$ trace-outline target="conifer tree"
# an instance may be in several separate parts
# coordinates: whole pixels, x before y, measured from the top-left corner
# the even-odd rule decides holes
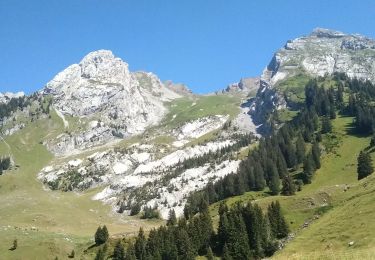
[[[312,155],[314,163],[315,169],[320,169],[321,165],[320,160],[321,153],[320,151],[319,144],[318,142],[314,142],[312,146]]]
[[[213,253],[211,247],[208,247],[207,251],[207,255],[206,256],[208,260],[214,260],[215,258]]]
[[[287,175],[285,175],[282,181],[282,189],[281,194],[288,196],[293,195],[295,194],[296,188],[292,178],[289,174]]]
[[[369,154],[363,151],[361,151],[357,159],[358,164],[357,165],[358,180],[362,179],[368,176],[373,173],[374,170],[372,164],[372,160]]]
[[[332,130],[332,126],[331,122],[329,118],[325,116],[325,117],[322,118],[322,128],[321,133],[323,134],[330,133]]]
[[[95,257],[95,260],[104,260],[105,258],[105,254],[103,249],[101,248],[100,248],[97,253]]]
[[[270,189],[272,195],[278,195],[280,191],[280,182],[279,175],[278,175],[276,167],[273,165],[271,168],[270,172],[271,176],[270,175],[269,185],[268,185]]]
[[[177,224],[177,220],[176,215],[174,209],[171,209],[169,212],[169,214],[167,222],[167,226],[173,226]]]
[[[99,226],[95,234],[95,243],[96,245],[100,245],[104,243],[108,240],[109,236],[107,227],[104,225],[103,227]]]
[[[312,176],[315,169],[315,164],[313,158],[312,153],[309,153],[305,158],[303,166],[302,179],[305,184],[307,184],[311,183]]]
[[[227,244],[225,244],[223,248],[222,260],[234,260],[232,256],[230,255],[229,250]]]
[[[303,162],[305,155],[305,143],[303,138],[300,134],[296,142],[296,155],[297,163],[299,163],[299,164]]]
[[[142,226],[140,229],[134,245],[134,250],[136,258],[140,260],[145,260],[147,255],[146,250],[146,240]]]
[[[271,229],[271,231],[276,238],[283,238],[287,236],[289,232],[289,228],[283,215],[281,211],[281,207],[278,201],[274,202],[272,202],[268,207],[268,216]]]
[[[118,240],[115,246],[113,253],[113,258],[111,259],[116,260],[124,260],[125,256],[125,250],[123,244],[122,245],[121,240]]]

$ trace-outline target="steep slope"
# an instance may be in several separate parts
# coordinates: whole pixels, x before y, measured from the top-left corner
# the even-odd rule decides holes
[[[277,51],[268,65],[263,72],[260,81],[260,86],[257,93],[257,97],[253,104],[252,113],[254,120],[258,123],[264,123],[269,113],[275,109],[282,109],[287,107],[287,103],[284,96],[283,89],[278,86],[285,80],[294,76],[305,75],[308,77],[315,77],[334,74],[332,73],[345,73],[351,78],[356,78],[364,80],[375,80],[375,41],[364,36],[355,34],[345,34],[341,32],[326,29],[316,28],[310,35],[301,37],[287,41],[284,47]]]
[[[52,96],[53,106],[63,118],[67,116],[80,118],[86,125],[81,124],[81,129],[61,136],[48,145],[49,149],[56,154],[62,155],[66,153],[72,153],[74,149],[82,150],[114,140],[118,137],[126,137],[141,133],[148,127],[158,123],[167,111],[162,103],[180,97],[180,95],[166,88],[155,75],[148,73],[130,73],[127,64],[120,59],[115,57],[110,51],[100,50],[91,53],[84,57],[80,63],[72,65],[60,73],[44,87],[41,94]]]

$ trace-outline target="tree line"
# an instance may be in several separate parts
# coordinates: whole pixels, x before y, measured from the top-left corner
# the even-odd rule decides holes
[[[300,111],[294,118],[277,129],[273,127],[275,129],[270,135],[260,139],[258,147],[249,152],[248,157],[241,162],[237,173],[229,174],[214,184],[210,182],[202,191],[191,194],[188,198],[185,208],[185,217],[199,211],[204,200],[210,204],[233,196],[240,195],[248,191],[261,191],[268,187],[272,196],[281,193],[284,195],[293,195],[297,189],[300,189],[303,184],[311,183],[312,178],[315,171],[320,168],[320,160],[321,152],[319,143],[322,139],[322,135],[332,131],[331,119],[336,118],[336,109],[342,105],[343,101],[343,95],[341,87],[336,89],[319,87],[316,80],[311,80],[305,87],[305,101]],[[302,172],[293,178],[290,173],[302,168]]]
[[[122,239],[118,240],[112,253],[112,259],[119,260],[143,260],[154,259],[166,260],[181,259],[192,260],[199,255],[205,256],[209,259],[214,259],[215,256],[219,256],[223,259],[228,259],[238,260],[271,256],[279,247],[278,240],[287,237],[289,229],[282,212],[279,202],[272,202],[268,207],[265,215],[259,205],[249,203],[246,205],[236,203],[230,210],[225,203],[220,204],[219,211],[220,220],[217,232],[215,232],[212,223],[211,217],[208,210],[208,205],[198,213],[187,220],[185,217],[177,219],[173,208],[170,212],[166,225],[156,229],[152,229],[147,236],[141,227],[137,237],[132,240],[126,240]],[[97,245],[105,244],[108,239],[108,230],[103,228],[99,227],[95,235],[95,240]],[[108,247],[104,246],[98,249],[95,259],[100,260],[104,259],[108,253]],[[96,239],[101,236],[104,239]]]

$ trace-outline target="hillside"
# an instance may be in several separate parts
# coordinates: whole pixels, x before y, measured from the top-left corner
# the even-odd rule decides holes
[[[130,71],[127,63],[107,50],[93,51],[59,73],[39,91],[30,95],[6,93],[0,95],[0,166],[5,162],[0,171],[0,259],[65,259],[74,248],[76,258],[92,259],[105,248],[93,239],[97,226],[106,225],[110,235],[104,255],[110,256],[116,244],[137,256],[168,259],[204,257],[211,251],[218,256],[230,255],[235,259],[272,257],[278,259],[370,259],[375,254],[373,232],[375,177],[371,175],[357,181],[357,157],[361,151],[375,160],[374,148],[369,146],[375,127],[375,51],[375,41],[361,35],[350,35],[326,29],[316,29],[311,34],[287,42],[274,56],[260,78],[244,78],[223,90],[207,95],[195,95],[185,85],[161,80],[152,72]],[[11,249],[13,239],[17,239],[17,248]]]

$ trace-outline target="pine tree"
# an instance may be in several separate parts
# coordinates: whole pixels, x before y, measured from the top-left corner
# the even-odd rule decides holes
[[[176,215],[174,209],[171,209],[169,212],[169,214],[167,222],[167,226],[173,226],[177,224],[177,220]]]
[[[100,248],[97,253],[95,257],[95,260],[103,260],[105,259],[105,255],[104,250]]]
[[[146,252],[146,240],[142,226],[140,229],[134,245],[134,249],[136,258],[140,260],[145,260],[147,255]]]
[[[227,244],[225,244],[223,248],[222,260],[233,260],[233,257],[230,255],[229,250]]]
[[[207,255],[206,256],[208,260],[214,260],[215,258],[212,251],[211,247],[208,247],[207,251]]]
[[[125,256],[125,250],[123,244],[122,245],[121,240],[118,240],[118,241],[115,246],[113,254],[113,258],[111,259],[116,260],[124,260]]]
[[[327,117],[323,117],[322,122],[322,128],[321,133],[324,134],[332,132],[332,125],[330,119]]]
[[[176,236],[175,241],[177,248],[179,257],[178,258],[178,259],[185,260],[194,260],[195,256],[193,247],[191,241],[187,232],[183,229],[177,229],[177,233]]]
[[[293,195],[295,194],[296,188],[292,178],[289,174],[287,175],[285,175],[282,181],[282,189],[281,194],[288,196]]]
[[[270,174],[271,174],[268,187],[269,186],[271,193],[271,195],[278,195],[280,191],[280,182],[279,175],[278,175],[276,167],[273,165],[271,168],[269,175]]]
[[[302,179],[305,184],[307,184],[311,183],[312,176],[314,172],[315,168],[315,165],[312,154],[310,152],[305,158],[303,166]]]
[[[357,166],[358,180],[362,179],[368,176],[373,173],[374,169],[372,165],[372,160],[369,154],[363,151],[361,151],[357,159],[358,163]]]
[[[108,240],[109,236],[108,231],[106,226],[104,224],[103,228],[99,226],[95,234],[95,243],[96,245],[100,245],[104,243]]]
[[[375,134],[374,134],[371,139],[370,143],[370,147],[375,147]]]
[[[315,169],[320,169],[321,165],[320,161],[321,151],[320,153],[319,143],[315,142],[314,142],[312,146],[312,155],[315,167]]]
[[[271,231],[276,238],[283,238],[287,236],[289,232],[289,228],[285,219],[281,211],[281,207],[278,201],[274,202],[272,202],[268,207],[268,216],[271,229]]]
[[[299,136],[296,143],[296,155],[297,163],[302,163],[304,159],[305,155],[305,143],[303,138],[302,135],[299,135]]]

